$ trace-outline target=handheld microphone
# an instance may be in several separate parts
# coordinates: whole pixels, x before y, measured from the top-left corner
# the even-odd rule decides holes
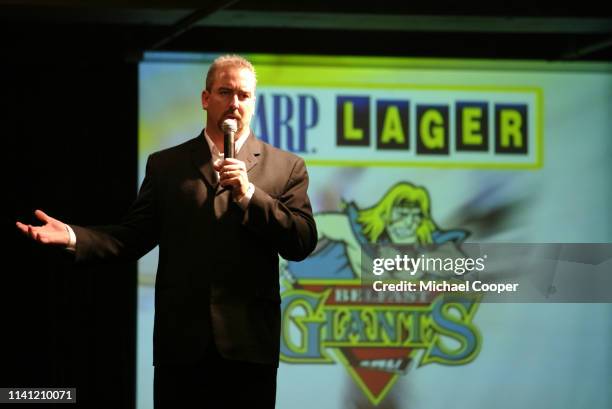
[[[237,130],[237,121],[234,119],[225,119],[222,124],[222,128],[224,135],[224,157],[225,159],[229,158],[233,158],[235,153],[234,150],[234,136]]]

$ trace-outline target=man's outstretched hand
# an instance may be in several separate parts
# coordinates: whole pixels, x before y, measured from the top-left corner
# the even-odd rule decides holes
[[[16,222],[16,227],[22,232],[34,240],[44,244],[68,246],[70,241],[70,236],[65,224],[62,222],[49,216],[40,210],[36,210],[34,215],[45,224],[38,226],[27,225],[20,222]]]

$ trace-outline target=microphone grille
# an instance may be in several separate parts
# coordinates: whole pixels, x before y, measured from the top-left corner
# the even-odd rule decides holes
[[[223,132],[227,132],[234,133],[237,131],[237,121],[234,119],[225,119],[222,124],[222,128]]]

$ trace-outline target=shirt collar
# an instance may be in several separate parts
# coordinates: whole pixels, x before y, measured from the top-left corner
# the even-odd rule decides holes
[[[205,139],[209,146],[212,158],[223,158],[223,153],[220,152],[210,137],[205,128],[204,133]],[[237,140],[236,139],[234,146],[236,155],[240,150],[246,141],[249,136],[249,133],[246,133]]]

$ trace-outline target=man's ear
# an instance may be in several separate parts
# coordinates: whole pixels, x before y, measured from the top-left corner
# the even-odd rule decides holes
[[[201,98],[202,100],[202,106],[205,111],[208,107],[208,104],[210,96],[210,92],[206,89],[205,88],[202,92]]]

